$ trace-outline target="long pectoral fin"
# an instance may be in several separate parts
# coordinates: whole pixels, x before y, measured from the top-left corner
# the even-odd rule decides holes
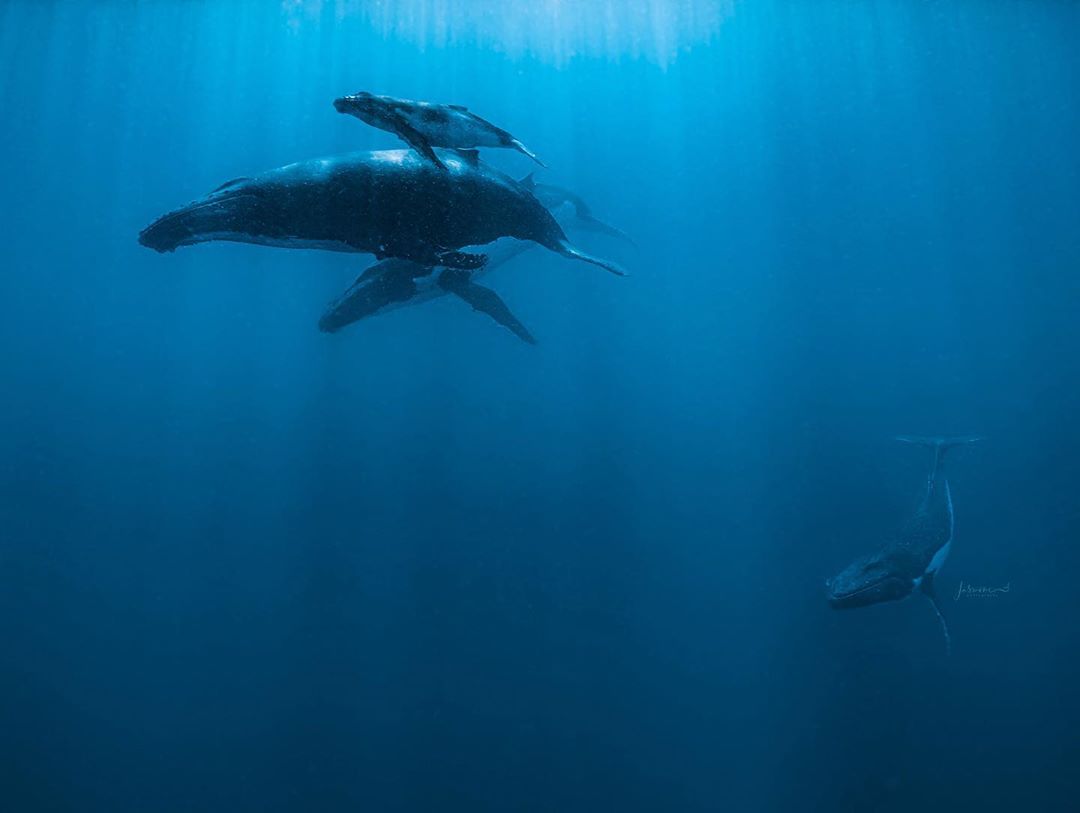
[[[941,624],[946,644],[946,655],[951,654],[951,638],[948,624],[940,608],[934,587],[934,572],[928,572],[923,577],[920,584],[921,590],[927,597],[931,604]]]
[[[420,154],[444,171],[448,171],[446,166],[436,154],[427,139],[401,116],[396,116],[393,120],[396,133]]]
[[[501,325],[507,328],[524,341],[530,344],[536,344],[536,340],[525,327],[513,314],[505,303],[495,291],[472,282],[466,272],[454,269],[447,269],[440,277],[438,283],[444,290],[454,294],[466,302],[475,310],[485,313]]]
[[[614,262],[608,261],[601,258],[595,257],[572,246],[564,238],[547,247],[569,258],[581,260],[588,263],[596,265],[618,276],[627,276],[626,271]]]

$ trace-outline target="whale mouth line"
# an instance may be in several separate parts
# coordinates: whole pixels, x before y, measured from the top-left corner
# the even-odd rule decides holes
[[[140,231],[138,239],[139,243],[160,253],[172,252],[177,248],[215,239],[236,239],[227,235],[237,234],[236,228],[230,228],[232,217],[247,208],[263,206],[261,197],[249,190],[228,190],[211,194],[209,199],[199,200],[163,215]]]
[[[889,579],[882,579],[853,591],[842,593],[830,592],[829,596],[829,600],[833,602],[842,601],[854,598],[868,591],[876,588],[885,583]]]

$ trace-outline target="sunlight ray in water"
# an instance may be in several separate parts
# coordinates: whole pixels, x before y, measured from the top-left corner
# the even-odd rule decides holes
[[[646,59],[666,68],[680,52],[713,42],[723,23],[733,13],[733,0],[647,0],[631,4],[618,0],[446,0],[283,0],[282,8],[289,25],[296,29],[319,21],[329,14],[335,21],[353,17],[365,18],[385,39],[412,42],[422,48],[466,45],[501,51],[514,58],[533,58],[562,67],[577,58]]]
[[[314,811],[318,813],[465,811],[1015,813],[1076,809],[1080,658],[1071,633],[1080,620],[1077,472],[1080,439],[1080,0],[0,0],[0,812]]]

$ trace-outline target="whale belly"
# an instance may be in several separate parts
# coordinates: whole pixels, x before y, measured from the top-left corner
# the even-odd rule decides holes
[[[947,537],[945,542],[935,553],[926,569],[926,573],[936,573],[941,567],[947,559],[951,546],[954,530],[954,521],[953,506],[951,498],[951,494],[947,481],[944,486],[945,490],[947,517],[948,521],[947,530]]]

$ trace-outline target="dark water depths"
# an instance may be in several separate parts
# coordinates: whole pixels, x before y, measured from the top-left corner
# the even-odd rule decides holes
[[[1080,386],[1080,6],[1065,2],[527,2],[13,2],[0,4],[0,381],[0,809],[7,811],[785,811],[1070,810],[1076,801],[1080,505],[1077,501]],[[600,216],[635,236],[641,250],[587,233],[578,242],[631,268],[628,280],[536,250],[489,278],[540,343],[532,348],[451,298],[320,334],[320,312],[368,263],[369,257],[214,243],[159,256],[135,242],[151,219],[233,178],[312,156],[399,146],[395,138],[333,112],[333,98],[358,89],[465,104],[522,137],[552,168],[539,177],[578,190]],[[929,460],[890,439],[898,433],[980,434],[985,440],[949,461],[957,537],[938,583],[955,642],[948,658],[931,607],[922,598],[840,614],[826,606],[822,580],[877,544],[917,502]],[[485,158],[518,178],[534,167],[515,153],[486,151]],[[956,597],[961,583],[1010,589],[992,598]]]

